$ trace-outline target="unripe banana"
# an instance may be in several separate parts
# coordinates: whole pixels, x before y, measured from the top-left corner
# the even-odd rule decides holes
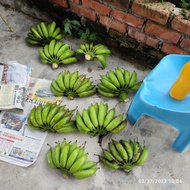
[[[28,116],[32,125],[35,127],[39,127],[39,125],[36,120],[35,115],[36,110],[36,106],[34,106],[31,110],[29,116]]]
[[[48,36],[51,37],[52,37],[53,34],[56,27],[56,22],[54,20],[50,25],[49,29],[48,30]]]
[[[101,64],[103,70],[104,69],[105,69],[107,64],[106,61],[106,59],[104,55],[98,54],[100,55],[97,55],[95,56]]]
[[[98,119],[98,112],[97,111],[99,110],[96,109],[94,104],[91,104],[89,108],[88,108],[91,121],[94,126],[94,127],[98,129],[99,124]]]
[[[60,167],[60,160],[61,148],[60,144],[57,144],[52,150],[52,160],[55,166],[58,168]]]
[[[36,109],[35,114],[35,119],[39,126],[43,125],[42,115],[42,111],[43,109],[42,104],[39,104]]]
[[[69,156],[67,160],[66,166],[66,170],[67,168],[69,170],[71,166],[72,166],[76,159],[80,149],[79,147],[76,147],[73,151]]]
[[[118,79],[121,86],[123,88],[125,85],[124,75],[121,69],[120,68],[116,68],[115,71],[115,75],[116,73],[117,79]]]
[[[112,170],[116,170],[120,168],[119,164],[116,162],[112,162],[103,157],[100,156],[99,159],[102,164],[108,168]]]
[[[62,72],[58,74],[57,79],[57,83],[62,92],[66,91],[66,87],[65,87],[63,79],[64,77],[64,72],[63,74]]]
[[[96,90],[94,89],[90,90],[88,90],[78,93],[78,96],[81,97],[87,97],[91,96],[96,93]]]
[[[130,78],[130,72],[128,70],[124,70],[124,74],[125,86],[127,88],[129,84]]]
[[[107,113],[108,108],[108,104],[103,104],[101,101],[99,105],[98,118],[99,128],[102,128],[103,125],[105,120],[105,117]]]
[[[69,86],[70,89],[73,89],[74,85],[76,82],[78,78],[78,71],[76,71],[72,73],[70,77]]]
[[[117,141],[116,142],[113,138],[112,141],[112,142],[116,148],[118,152],[126,164],[128,160],[128,155],[125,149],[121,143]]]
[[[118,90],[116,86],[110,81],[106,78],[103,78],[101,75],[101,80],[102,84],[108,88],[109,89],[114,90],[112,91],[117,91]]]
[[[128,86],[128,88],[132,87],[136,82],[137,78],[137,74],[136,71],[132,71],[134,72],[131,74]]]
[[[70,168],[69,171],[70,173],[74,173],[78,171],[86,161],[88,157],[88,154],[84,154],[76,160]]]
[[[115,115],[115,107],[111,109],[107,112],[107,113],[104,120],[103,127],[104,128],[106,128],[109,123],[111,122]]]
[[[115,134],[120,132],[125,128],[127,124],[127,120],[123,120],[117,127],[110,131],[110,133]]]
[[[84,109],[83,109],[82,113],[82,117],[85,124],[90,130],[93,130],[94,128],[94,126],[91,121],[88,110]]]
[[[118,77],[117,79],[115,72],[111,70],[108,72],[108,75],[114,85],[118,88],[122,87],[121,86],[121,82],[120,84]]]
[[[96,166],[96,163],[93,161],[86,161],[80,168],[79,170],[82,170],[89,169]]]
[[[74,173],[73,174],[76,179],[84,179],[90,177],[94,175],[98,169],[97,167],[93,167],[88,169],[82,170],[80,170]]]
[[[144,146],[142,150],[139,158],[134,164],[138,166],[142,166],[144,164],[148,157],[148,151],[146,147]]]
[[[122,121],[123,119],[124,113],[121,114],[116,116],[115,116],[113,120],[112,118],[112,121],[107,125],[106,129],[107,131],[111,131],[115,129]]]
[[[137,91],[140,87],[142,83],[142,81],[138,82],[131,87],[130,90]]]
[[[54,163],[52,159],[52,148],[51,148],[47,151],[46,156],[46,158],[49,166],[53,169],[57,169],[57,167]]]
[[[68,156],[70,145],[69,143],[66,143],[65,147],[64,145],[62,149],[61,148],[60,161],[60,167],[64,169],[66,168],[66,164],[68,159]]]
[[[48,38],[49,37],[48,32],[48,30],[46,24],[43,22],[41,22],[40,25],[42,31],[45,38]]]
[[[103,157],[107,158],[105,159],[111,162],[118,162],[115,158],[111,153],[111,152],[106,149],[102,149]]]
[[[79,60],[75,57],[69,57],[64,59],[61,61],[61,62],[66,65],[69,64],[71,64],[77,62]]]
[[[129,162],[130,162],[133,156],[133,149],[131,145],[128,141],[121,139],[120,142],[124,147],[127,152],[128,156],[128,158]]]
[[[133,157],[131,161],[132,164],[136,162],[139,158],[141,153],[141,147],[139,142],[137,142],[133,141],[132,143],[131,141],[133,148]]]
[[[112,92],[107,92],[99,88],[97,90],[99,94],[100,94],[105,97],[110,98],[114,97],[118,95],[118,93]]]

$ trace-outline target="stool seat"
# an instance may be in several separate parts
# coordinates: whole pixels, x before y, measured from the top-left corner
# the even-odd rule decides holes
[[[181,100],[176,100],[171,97],[169,93],[171,87],[178,77],[182,68],[184,64],[190,61],[190,55],[185,55],[171,54],[162,58],[155,68],[145,77],[141,86],[133,98],[130,104],[129,108],[127,112],[127,118],[129,122],[133,125],[139,120],[142,115],[147,115],[164,122],[171,125],[177,129],[179,133],[171,147],[179,152],[181,152],[186,148],[190,142],[190,95],[187,95],[185,99]]]

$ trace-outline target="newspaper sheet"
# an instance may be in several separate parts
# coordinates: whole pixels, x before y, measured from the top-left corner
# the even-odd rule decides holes
[[[35,162],[38,156],[47,134],[47,132],[43,132],[38,130],[34,130],[29,127],[27,123],[27,118],[31,110],[34,105],[39,105],[39,103],[45,104],[48,102],[54,103],[55,101],[59,102],[61,98],[53,95],[50,89],[50,85],[51,81],[44,79],[32,78],[29,84],[29,88],[27,90],[25,102],[25,106],[24,111],[20,110],[8,110],[0,112],[0,160],[1,160],[20,166],[25,167],[29,166]]]
[[[28,87],[31,76],[31,68],[27,66],[20,64],[16,61],[10,61],[7,63],[0,63],[0,110],[20,109],[23,110],[24,108],[24,104],[25,100],[26,90]]]

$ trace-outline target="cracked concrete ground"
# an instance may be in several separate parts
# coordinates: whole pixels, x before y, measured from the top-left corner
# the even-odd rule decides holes
[[[147,146],[149,153],[149,157],[146,163],[141,167],[135,167],[130,175],[126,175],[123,171],[112,171],[106,168],[101,165],[95,176],[83,180],[67,179],[57,170],[53,170],[48,167],[45,156],[46,152],[49,148],[46,143],[53,144],[57,141],[61,141],[65,138],[70,141],[78,140],[79,145],[86,141],[86,150],[89,154],[89,160],[97,161],[97,157],[93,154],[100,154],[101,149],[98,145],[96,137],[90,137],[87,135],[77,133],[65,134],[48,134],[40,153],[35,163],[28,168],[24,168],[1,161],[0,162],[0,180],[1,184],[0,189],[27,190],[71,190],[75,189],[82,190],[124,190],[128,189],[139,190],[139,189],[146,190],[185,190],[190,189],[189,181],[190,175],[189,173],[190,169],[190,150],[188,146],[183,153],[179,153],[171,149],[171,145],[178,132],[172,127],[150,117],[142,117],[139,121],[136,126],[132,126],[128,123],[127,128],[121,133],[113,135],[112,138],[117,139],[133,139],[137,138],[140,143]],[[109,70],[118,67],[128,69],[131,73],[134,69],[138,74],[138,80],[142,80],[151,71],[147,69],[142,69],[138,64],[133,64],[125,60],[120,59],[113,54],[107,59],[107,68],[103,71],[97,61],[89,62],[81,61],[75,64],[60,67],[56,70],[52,70],[50,66],[40,63],[38,55],[37,48],[26,44],[25,38],[31,26],[33,26],[40,21],[27,15],[4,7],[0,4],[0,12],[5,18],[13,30],[12,33],[2,19],[0,19],[0,61],[5,62],[15,60],[22,64],[28,65],[33,68],[32,77],[45,78],[50,80],[56,77],[59,72],[68,69],[72,71],[77,70],[82,73],[86,73],[90,77],[94,79],[96,84],[99,78],[99,75],[104,74]],[[91,103],[103,101],[108,103],[110,107],[116,107],[118,113],[122,112],[126,113],[130,102],[125,104],[118,101],[118,99],[108,99],[95,95],[88,98],[69,101],[65,98],[65,104],[70,108],[75,108],[77,105],[80,111]],[[63,42],[69,43],[75,51],[81,42],[77,39],[65,38]],[[105,137],[102,147],[106,147],[110,137]],[[47,22],[51,19],[47,17]],[[130,94],[131,99],[134,94]],[[177,180],[181,180],[180,184]]]

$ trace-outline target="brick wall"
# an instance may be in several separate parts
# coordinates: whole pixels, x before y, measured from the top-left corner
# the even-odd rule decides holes
[[[162,58],[165,54],[190,54],[190,20],[186,19],[179,13],[180,9],[176,8],[174,4],[168,2],[164,4],[160,3],[153,3],[142,0],[80,0],[48,0],[52,3],[57,5],[70,12],[93,22],[106,28],[108,37],[117,38],[118,42],[117,45],[121,49],[130,46],[134,48],[136,52],[138,51],[149,57],[157,57],[158,59]],[[186,13],[190,14],[187,10]]]

